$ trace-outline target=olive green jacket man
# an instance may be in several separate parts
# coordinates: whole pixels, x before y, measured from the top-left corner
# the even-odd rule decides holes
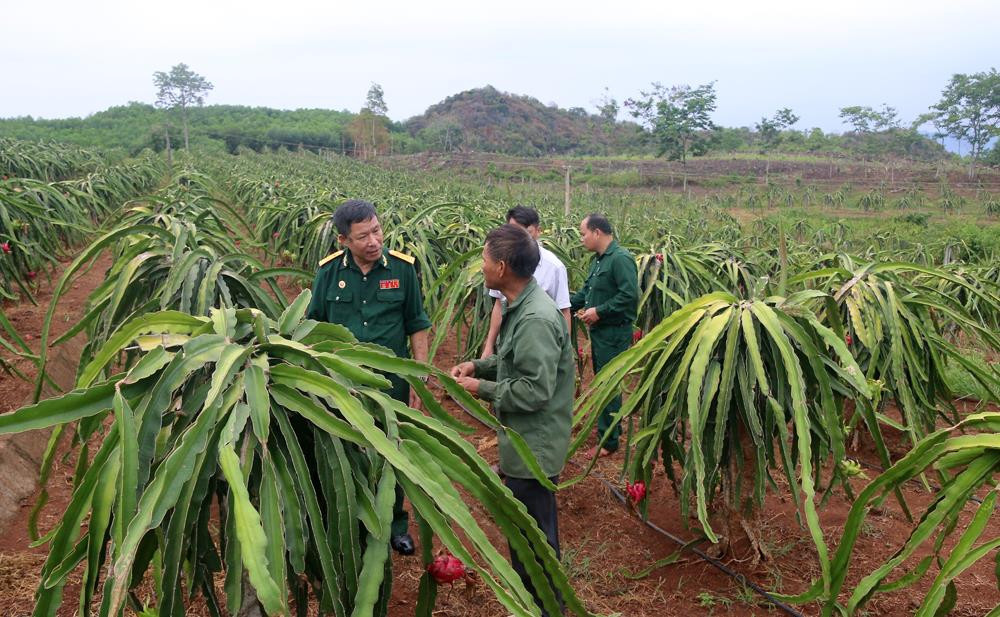
[[[484,359],[474,360],[475,376],[480,379],[478,396],[493,403],[500,422],[514,430],[524,438],[546,477],[557,476],[562,470],[569,444],[575,382],[573,349],[563,316],[549,296],[531,279],[520,295],[505,307],[498,337],[497,353]],[[501,434],[498,439],[500,452],[500,470],[510,478],[534,478],[505,435]]]

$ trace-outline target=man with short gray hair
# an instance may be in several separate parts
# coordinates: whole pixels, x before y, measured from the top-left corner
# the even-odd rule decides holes
[[[310,319],[340,324],[348,328],[359,341],[375,343],[391,349],[398,357],[412,357],[421,362],[426,362],[428,357],[428,333],[431,323],[423,308],[420,286],[414,266],[415,258],[400,252],[384,249],[383,232],[373,204],[362,200],[348,200],[338,207],[333,216],[342,248],[321,260],[312,289],[312,297],[307,313]],[[403,508],[403,495],[397,484],[390,543],[395,552],[405,555],[412,555],[416,549],[408,530],[408,514]],[[390,395],[400,402],[420,410],[421,401],[405,380],[395,374],[387,374],[392,384]]]

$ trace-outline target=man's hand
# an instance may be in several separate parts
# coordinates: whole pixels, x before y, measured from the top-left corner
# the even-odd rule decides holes
[[[600,318],[595,307],[592,307],[578,311],[576,317],[589,326],[593,325],[598,322]]]
[[[467,361],[452,367],[450,372],[451,376],[455,378],[459,385],[474,395],[478,394],[479,384],[480,380],[473,377],[475,372],[475,368],[472,362]]]
[[[450,371],[451,376],[461,383],[461,378],[470,377],[474,375],[475,371],[475,367],[471,361],[467,361],[452,367]]]
[[[488,332],[485,340],[482,354],[479,359],[485,359],[494,354],[495,350],[495,343],[497,339],[502,319],[502,307],[500,299],[494,299],[494,303],[491,312]]]
[[[456,378],[457,383],[473,395],[478,395],[480,380],[476,378],[468,376],[461,376]]]

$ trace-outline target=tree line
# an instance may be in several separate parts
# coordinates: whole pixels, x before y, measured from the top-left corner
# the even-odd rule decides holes
[[[942,92],[940,100],[905,127],[894,108],[884,103],[879,110],[869,106],[848,106],[840,109],[840,118],[854,129],[846,136],[866,158],[886,155],[922,158],[933,148],[919,131],[927,125],[933,125],[935,138],[950,137],[970,145],[969,176],[974,176],[976,165],[981,162],[988,147],[994,145],[988,162],[1000,163],[1000,145],[996,139],[1000,134],[1000,74],[993,67],[988,71],[971,74],[954,74]],[[693,88],[685,84],[668,87],[654,81],[651,89],[625,101],[625,109],[646,128],[646,138],[656,146],[657,155],[684,162],[688,156],[707,153],[719,140],[722,133],[711,117],[717,105],[714,81]],[[764,117],[755,126],[755,140],[762,153],[767,153],[786,141],[803,143],[802,135],[791,128],[800,120],[791,109],[781,108],[771,117]],[[824,136],[813,128],[808,137],[820,143]]]
[[[769,157],[774,153],[824,153],[875,159],[892,157],[931,161],[948,155],[935,138],[951,137],[969,145],[970,176],[978,164],[1000,164],[1000,147],[995,144],[1000,128],[1000,76],[995,69],[973,74],[955,74],[942,92],[941,100],[908,124],[904,124],[894,107],[847,106],[840,109],[840,117],[849,130],[841,134],[795,128],[800,119],[791,108],[782,108],[749,127],[720,127],[712,119],[716,106],[715,82],[694,86],[683,84],[668,86],[658,83],[621,103],[606,90],[594,104],[596,114],[579,107],[562,109],[552,103],[544,105],[534,98],[505,94],[489,86],[457,94],[404,122],[390,121],[383,86],[372,82],[360,111],[311,109],[287,110],[227,105],[203,105],[214,85],[183,63],[153,75],[156,105],[134,102],[83,118],[37,120],[29,117],[0,120],[0,135],[30,140],[51,140],[136,153],[148,148],[158,152],[182,145],[233,153],[244,147],[257,151],[279,148],[321,150],[364,158],[427,151],[489,151],[517,155],[655,155],[681,161],[712,152],[754,151]]]

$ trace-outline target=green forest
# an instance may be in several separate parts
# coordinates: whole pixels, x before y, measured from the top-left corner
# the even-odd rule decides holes
[[[648,156],[661,154],[654,130],[634,121],[617,119],[619,106],[612,98],[612,107],[593,114],[580,107],[566,109],[526,96],[509,94],[488,86],[455,94],[428,108],[424,113],[399,123],[365,108],[358,112],[317,109],[284,110],[233,105],[201,105],[188,108],[190,145],[204,151],[235,153],[240,146],[254,150],[304,148],[316,152],[322,149],[355,156],[462,151],[492,152],[520,156]],[[753,152],[818,153],[868,158],[901,157],[914,160],[935,160],[950,156],[941,144],[923,134],[896,121],[866,124],[862,115],[844,119],[857,121],[850,130],[841,134],[774,124],[765,118],[753,127],[706,127],[690,156],[729,152]],[[81,118],[39,119],[28,117],[0,119],[0,136],[33,141],[52,141],[137,154],[148,148],[159,153],[166,148],[168,134],[174,149],[183,145],[182,121],[176,110],[165,110],[146,103],[132,102]],[[985,159],[1000,159],[995,149]]]

